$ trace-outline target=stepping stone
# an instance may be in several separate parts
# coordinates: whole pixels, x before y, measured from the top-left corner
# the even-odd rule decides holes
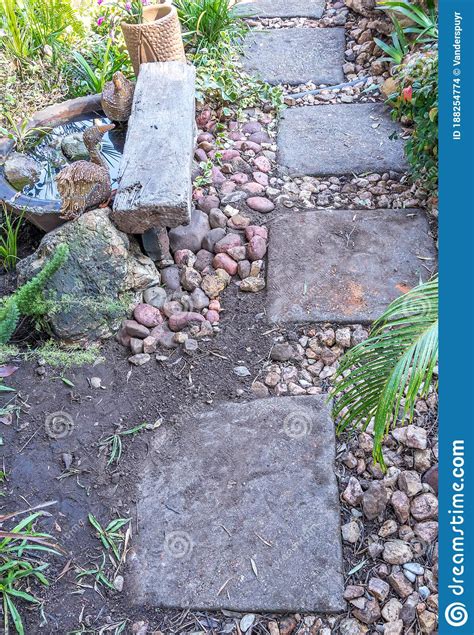
[[[391,301],[420,281],[428,279],[436,264],[436,250],[425,215],[417,209],[391,210],[336,210],[331,209],[295,213],[280,218],[272,228],[269,242],[267,296],[267,314],[272,323],[304,322],[367,323],[379,317]]]
[[[368,171],[404,171],[407,167],[404,155],[404,142],[399,136],[402,130],[398,123],[392,121],[385,106],[381,104],[367,103],[365,104],[342,104],[300,107],[286,110],[280,123],[278,139],[278,163],[284,171],[294,176],[359,174]]]
[[[234,11],[239,15],[248,16],[255,16],[261,18],[272,18],[276,17],[281,18],[302,17],[318,19],[322,17],[325,7],[325,0],[250,0],[250,1],[238,3]]]
[[[335,453],[334,427],[324,397],[265,398],[247,403],[223,404],[214,410],[188,416],[176,426],[157,430],[137,498],[139,527],[134,543],[135,551],[127,584],[132,602],[137,605],[208,610],[226,609],[242,612],[337,612],[344,611],[339,499],[334,467]]]
[[[298,85],[311,81],[317,84],[337,84],[344,81],[343,71],[345,44],[344,28],[290,28],[262,31],[250,31],[245,40],[243,63],[245,69],[248,73],[256,75],[271,84],[285,84]]]

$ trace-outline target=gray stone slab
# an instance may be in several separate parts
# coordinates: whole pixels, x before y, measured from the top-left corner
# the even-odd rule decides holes
[[[259,31],[252,31],[246,36],[243,60],[244,68],[250,73],[256,75],[271,84],[285,84],[298,85],[311,81],[317,84],[327,84],[334,85],[344,81],[343,71],[345,44],[344,28],[287,28],[275,30]]]
[[[249,16],[254,16],[262,18],[272,18],[276,17],[281,18],[301,17],[317,19],[321,18],[324,12],[325,6],[325,0],[251,0],[241,2],[236,6],[235,11],[238,15]]]
[[[191,177],[195,132],[195,68],[183,62],[163,62],[145,63],[141,65],[135,89],[132,111],[129,121],[125,145],[118,176],[118,189],[116,194],[111,218],[121,231],[132,234],[141,234],[154,227],[174,227],[190,222],[192,185]]]
[[[368,323],[379,317],[391,301],[422,280],[426,280],[431,276],[426,267],[434,271],[436,264],[436,250],[425,215],[421,211],[412,209],[396,210],[337,210],[329,209],[286,214],[273,224],[269,243],[267,297],[267,314],[271,322],[276,323],[313,321],[343,323]]]
[[[222,405],[212,411],[190,415],[174,428],[157,430],[137,499],[139,530],[134,539],[135,552],[126,585],[132,602],[136,605],[214,610],[225,609],[249,612],[336,612],[344,610],[339,500],[334,467],[335,449],[334,426],[323,397],[285,397]]]
[[[337,175],[370,171],[382,172],[387,170],[404,171],[407,166],[404,154],[404,142],[399,136],[401,129],[398,123],[392,121],[387,108],[383,104],[368,103],[364,104],[343,104],[312,106],[292,108],[285,111],[279,126],[278,145],[278,164],[291,175]]]

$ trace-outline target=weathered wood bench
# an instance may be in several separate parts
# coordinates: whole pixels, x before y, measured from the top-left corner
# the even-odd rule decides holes
[[[193,66],[180,62],[142,64],[137,82],[124,150],[119,172],[118,186],[111,217],[119,229],[127,233],[143,233],[153,227],[174,227],[190,221],[192,188],[191,177],[195,130],[195,70]]]

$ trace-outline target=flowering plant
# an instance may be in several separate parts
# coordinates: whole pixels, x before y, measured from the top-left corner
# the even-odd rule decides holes
[[[148,0],[127,0],[124,2],[104,2],[104,0],[97,0],[97,4],[106,8],[106,12],[97,19],[97,26],[102,26],[104,22],[108,21],[113,29],[117,21],[130,23],[133,24],[141,24],[143,21],[143,7],[149,3]]]

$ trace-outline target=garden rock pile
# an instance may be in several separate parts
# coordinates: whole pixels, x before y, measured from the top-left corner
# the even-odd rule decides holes
[[[275,209],[275,203],[270,199],[281,193],[271,185],[277,182],[271,174],[276,156],[276,148],[268,131],[258,120],[240,124],[236,121],[219,122],[219,114],[206,109],[198,113],[197,122],[199,128],[195,153],[193,209],[190,223],[170,230],[158,229],[150,230],[143,235],[143,246],[147,254],[154,259],[161,275],[161,283],[144,291],[144,301],[135,308],[132,320],[125,320],[117,336],[118,341],[132,351],[129,361],[137,366],[147,363],[159,347],[172,348],[182,345],[186,352],[191,353],[197,349],[199,340],[213,336],[217,331],[222,309],[221,295],[229,284],[236,284],[241,292],[256,293],[265,288],[265,269],[264,260],[267,251],[268,228],[260,223],[263,218]],[[261,119],[268,124],[274,123],[270,116],[261,114]]]
[[[144,293],[144,301],[134,308],[133,319],[124,321],[117,335],[118,342],[132,350],[132,356],[128,359],[132,364],[141,365],[149,361],[159,346],[166,348],[174,348],[182,344],[186,353],[193,353],[198,347],[198,340],[212,336],[219,321],[222,309],[220,296],[233,279],[242,291],[257,292],[264,288],[263,261],[266,252],[268,235],[266,227],[248,224],[242,232],[232,229],[226,233],[226,227],[218,226],[212,228],[208,216],[200,210],[194,210],[191,224],[174,229],[169,232],[170,249],[173,253],[175,264],[161,269],[161,280],[164,286],[155,286],[147,288]],[[233,217],[222,214],[222,221],[231,221]],[[221,214],[220,209],[210,209],[209,218],[215,212]]]

